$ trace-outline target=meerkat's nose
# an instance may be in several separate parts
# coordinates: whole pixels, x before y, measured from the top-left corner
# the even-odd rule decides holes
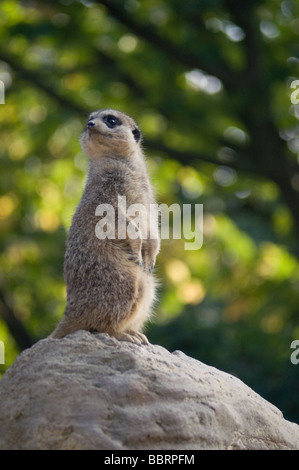
[[[93,120],[89,120],[91,121],[88,121],[87,126],[89,128],[91,128],[95,126],[95,122]]]

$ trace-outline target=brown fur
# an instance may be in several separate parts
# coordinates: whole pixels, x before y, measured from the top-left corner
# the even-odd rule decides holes
[[[92,113],[88,119],[93,121],[91,129],[86,125],[80,139],[82,147],[89,159],[89,172],[83,195],[74,215],[68,236],[64,267],[65,278],[67,290],[67,302],[64,317],[51,336],[57,339],[82,328],[91,331],[107,332],[120,339],[140,343],[147,343],[146,337],[140,333],[142,326],[149,316],[155,293],[155,282],[151,272],[159,248],[158,229],[155,225],[156,239],[150,239],[148,233],[137,239],[100,239],[96,237],[95,228],[100,219],[95,214],[96,207],[100,204],[107,203],[113,205],[117,213],[118,195],[126,196],[127,207],[135,203],[141,203],[148,209],[143,217],[148,217],[149,204],[155,202],[153,193],[147,173],[145,159],[140,143],[138,127],[132,119],[119,111],[111,110],[102,110]],[[122,124],[111,128],[103,121],[108,115],[116,117]]]

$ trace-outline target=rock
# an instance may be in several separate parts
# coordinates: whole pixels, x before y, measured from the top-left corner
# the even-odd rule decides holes
[[[109,450],[148,449],[152,450],[237,449],[299,449],[299,426],[285,420],[278,409],[258,395],[238,379],[189,357],[178,351],[171,353],[158,345],[141,346],[119,341],[105,334],[93,334],[83,331],[79,331],[60,340],[49,338],[42,340],[21,354],[0,381],[0,449],[69,449],[96,449]]]

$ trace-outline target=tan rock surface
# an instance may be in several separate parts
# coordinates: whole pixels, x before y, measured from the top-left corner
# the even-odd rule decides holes
[[[284,419],[280,411],[236,378],[178,352],[171,353],[158,345],[140,346],[125,342],[120,342],[105,334],[96,334],[80,331],[63,339],[46,338],[21,354],[0,381],[0,449],[104,449],[109,450],[124,449],[177,450],[210,449],[299,449],[299,426]]]

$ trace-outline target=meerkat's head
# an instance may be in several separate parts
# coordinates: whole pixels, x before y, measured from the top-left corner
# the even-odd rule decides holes
[[[80,140],[82,148],[89,158],[93,160],[105,156],[127,157],[134,153],[139,146],[141,141],[141,132],[134,120],[122,112],[110,109],[105,109],[92,112],[89,117],[83,132],[80,137]]]

